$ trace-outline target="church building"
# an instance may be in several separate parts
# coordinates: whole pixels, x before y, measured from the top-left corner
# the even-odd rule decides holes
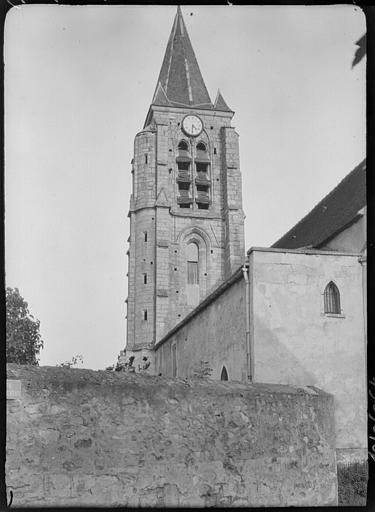
[[[316,387],[334,396],[337,463],[345,463],[367,460],[367,387],[366,364],[367,339],[366,266],[366,162],[362,162],[352,171],[309,213],[270,248],[252,247],[245,255],[238,135],[230,124],[234,114],[219,91],[213,104],[210,100],[181,13],[178,8],[155,90],[143,130],[136,135],[132,165],[133,185],[129,211],[130,223],[127,316],[127,346],[119,358],[120,362],[132,361],[133,368],[138,371],[146,359],[149,373],[168,377],[191,378],[203,363],[209,367],[212,379],[294,385],[314,393]]]

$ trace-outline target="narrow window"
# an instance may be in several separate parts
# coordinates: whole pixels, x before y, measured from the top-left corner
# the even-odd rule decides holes
[[[148,162],[148,156],[149,155],[145,154],[145,164],[149,163]]]
[[[147,242],[147,232],[144,232],[144,241]]]
[[[224,365],[221,372],[221,375],[220,380],[223,381],[228,381],[228,374],[226,369]]]
[[[172,376],[175,377],[177,376],[177,357],[176,348],[176,344],[175,342],[172,346]]]
[[[147,284],[147,273],[144,273],[143,276],[143,280],[144,284]]]
[[[195,285],[199,283],[199,269],[198,262],[199,252],[198,247],[196,243],[193,242],[187,245],[187,283]]]
[[[147,321],[147,310],[143,310],[143,320],[146,321]]]
[[[336,285],[331,281],[326,287],[324,291],[324,312],[331,314],[341,314],[340,298],[340,294],[338,289]]]

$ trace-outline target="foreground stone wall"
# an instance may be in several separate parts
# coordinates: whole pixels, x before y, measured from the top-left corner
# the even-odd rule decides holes
[[[140,375],[46,367],[38,368],[9,365],[8,372],[6,485],[14,494],[13,506],[69,506],[73,505],[128,506],[212,506],[333,505],[337,504],[337,485],[332,396],[315,389],[260,384],[184,381]]]

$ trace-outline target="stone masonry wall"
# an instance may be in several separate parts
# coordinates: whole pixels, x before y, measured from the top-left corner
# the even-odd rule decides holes
[[[14,494],[13,506],[70,506],[74,505],[123,506],[216,506],[333,505],[337,504],[337,483],[334,447],[334,432],[331,396],[315,389],[273,385],[169,380],[150,376],[46,367],[24,367],[9,365],[8,372],[6,485]]]
[[[239,158],[238,136],[230,125],[233,113],[207,110],[194,111],[202,120],[203,130],[198,138],[189,140],[191,158],[197,157],[197,142],[205,142],[209,163],[207,174],[209,185],[210,204],[208,209],[199,209],[196,200],[196,166],[192,160],[190,165],[191,177],[190,191],[193,202],[190,209],[180,208],[177,199],[179,195],[177,179],[179,174],[177,161],[179,141],[187,139],[181,127],[184,116],[193,112],[190,108],[152,107],[148,125],[135,136],[133,165],[133,185],[130,206],[130,224],[127,314],[127,356],[156,343],[197,305],[186,288],[186,244],[193,239],[199,245],[199,286],[197,297],[201,302],[211,290],[244,261],[244,235]],[[147,232],[147,242],[143,239]]]
[[[206,361],[212,370],[211,378],[220,380],[222,369],[226,368],[229,380],[247,381],[246,338],[245,283],[240,269],[237,273],[238,278],[231,284],[218,296],[214,297],[210,295],[206,302],[202,304],[195,310],[195,314],[181,323],[155,347],[155,371],[165,376],[172,377],[174,371],[173,346],[176,345],[175,353],[176,361],[176,376],[181,378],[192,377],[194,373],[200,366],[201,361]]]

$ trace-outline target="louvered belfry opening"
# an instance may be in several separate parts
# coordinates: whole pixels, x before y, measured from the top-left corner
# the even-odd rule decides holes
[[[210,183],[209,170],[210,160],[208,154],[206,145],[201,141],[196,144],[196,156],[195,160],[196,174],[195,180],[196,190],[196,202],[199,209],[208,209],[210,201],[210,196],[209,191]]]
[[[177,202],[181,208],[190,208],[193,201],[191,191],[191,184],[192,180],[191,175],[191,156],[189,150],[189,145],[185,140],[181,140],[178,145],[177,155],[176,159],[178,172],[176,181],[178,185],[178,191]]]
[[[324,312],[330,314],[340,314],[341,312],[340,298],[340,294],[337,286],[331,281],[326,287],[324,293]]]

